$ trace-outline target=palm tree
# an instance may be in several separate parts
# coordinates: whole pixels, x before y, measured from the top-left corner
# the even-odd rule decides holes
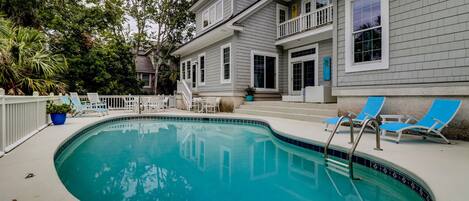
[[[67,64],[65,58],[61,55],[53,54],[48,50],[47,36],[43,33],[35,29],[15,26],[8,20],[0,16],[0,87],[4,88],[9,95],[21,95],[35,91],[44,94],[51,92],[61,92],[65,90],[65,84],[54,79],[58,75],[67,69]]]

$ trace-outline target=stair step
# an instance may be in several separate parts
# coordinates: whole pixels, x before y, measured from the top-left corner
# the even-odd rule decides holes
[[[265,105],[267,106],[254,105],[248,104],[250,105],[241,105],[239,109],[259,110],[268,111],[280,112],[297,114],[314,115],[319,115],[331,117],[332,116],[336,116],[338,112],[334,109],[314,108],[307,108],[291,107],[277,106],[273,106]]]
[[[327,169],[344,176],[347,177],[349,177],[349,172],[348,168],[345,168],[338,166],[328,164],[326,168],[327,168]]]
[[[337,110],[337,104],[329,104],[309,103],[297,103],[293,102],[273,101],[262,101],[256,100],[258,101],[248,102],[243,103],[246,105],[266,106],[277,106],[281,107],[298,108],[307,108],[311,109],[315,108],[320,109],[330,109]]]
[[[284,118],[298,120],[305,121],[309,121],[320,122],[324,119],[329,117],[330,116],[317,115],[313,115],[299,114],[282,112],[272,111],[259,110],[251,109],[235,109],[235,113],[264,116]]]
[[[346,163],[330,158],[328,158],[327,157],[326,162],[328,162],[328,164],[333,164],[347,168],[350,166]]]

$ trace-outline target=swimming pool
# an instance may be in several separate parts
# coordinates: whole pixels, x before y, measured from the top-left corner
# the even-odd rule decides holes
[[[431,199],[426,191],[414,182],[423,194],[408,185],[404,185],[400,178],[410,179],[399,174],[394,178],[387,173],[363,166],[355,166],[355,173],[362,180],[351,180],[347,177],[330,170],[324,166],[324,160],[321,154],[303,143],[294,142],[271,131],[266,123],[247,120],[188,118],[149,118],[124,118],[101,123],[79,133],[60,147],[55,156],[55,164],[59,177],[68,190],[80,200],[238,200],[374,200],[378,201],[391,200],[418,200]]]

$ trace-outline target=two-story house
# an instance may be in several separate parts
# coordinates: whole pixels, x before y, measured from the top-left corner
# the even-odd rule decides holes
[[[252,86],[256,88],[256,96],[265,99],[276,99],[281,100],[281,95],[290,100],[303,100],[301,95],[304,88],[310,86],[327,86],[330,91],[331,84],[330,77],[324,80],[323,73],[323,62],[330,64],[332,53],[333,7],[329,0],[298,0],[294,1],[250,0],[199,0],[190,8],[196,15],[196,37],[172,53],[181,57],[180,72],[181,83],[179,87],[186,87],[184,91],[188,91],[199,96],[220,96],[224,105],[235,107],[242,103],[245,87]]]
[[[328,92],[337,98],[337,107],[340,113],[360,110],[367,96],[387,96],[382,113],[391,114],[412,114],[418,117],[424,114],[436,97],[463,99],[461,109],[446,131],[449,134],[458,133],[452,137],[469,139],[469,36],[469,0],[463,0],[261,0],[257,1],[253,0],[199,0],[190,8],[197,16],[197,37],[177,50],[172,54],[181,56],[181,86],[186,86],[187,90],[202,96],[222,96],[224,104],[230,104],[235,107],[242,102],[243,91],[248,85],[256,87],[258,97],[281,98],[285,101],[305,101],[309,88],[319,88],[322,93],[313,93],[313,96],[323,96]]]

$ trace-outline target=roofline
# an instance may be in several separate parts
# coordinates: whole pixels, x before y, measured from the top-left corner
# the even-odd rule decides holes
[[[199,0],[193,4],[189,9],[190,12],[195,12],[195,10],[201,6],[201,5],[207,1],[209,0]]]
[[[231,24],[227,26],[233,29],[238,30],[240,26],[237,26],[233,24],[249,15],[252,11],[256,10],[257,7],[254,5],[258,5],[258,6],[262,5],[267,2],[272,1],[270,0],[257,0],[257,1],[253,3],[235,15],[232,15],[231,17],[212,27],[208,30],[189,41],[183,44],[171,53],[171,55],[174,55],[174,51],[175,52],[185,46],[188,45],[195,40],[203,36],[217,28],[229,23],[231,23]],[[204,1],[205,0],[201,0],[200,2]]]

